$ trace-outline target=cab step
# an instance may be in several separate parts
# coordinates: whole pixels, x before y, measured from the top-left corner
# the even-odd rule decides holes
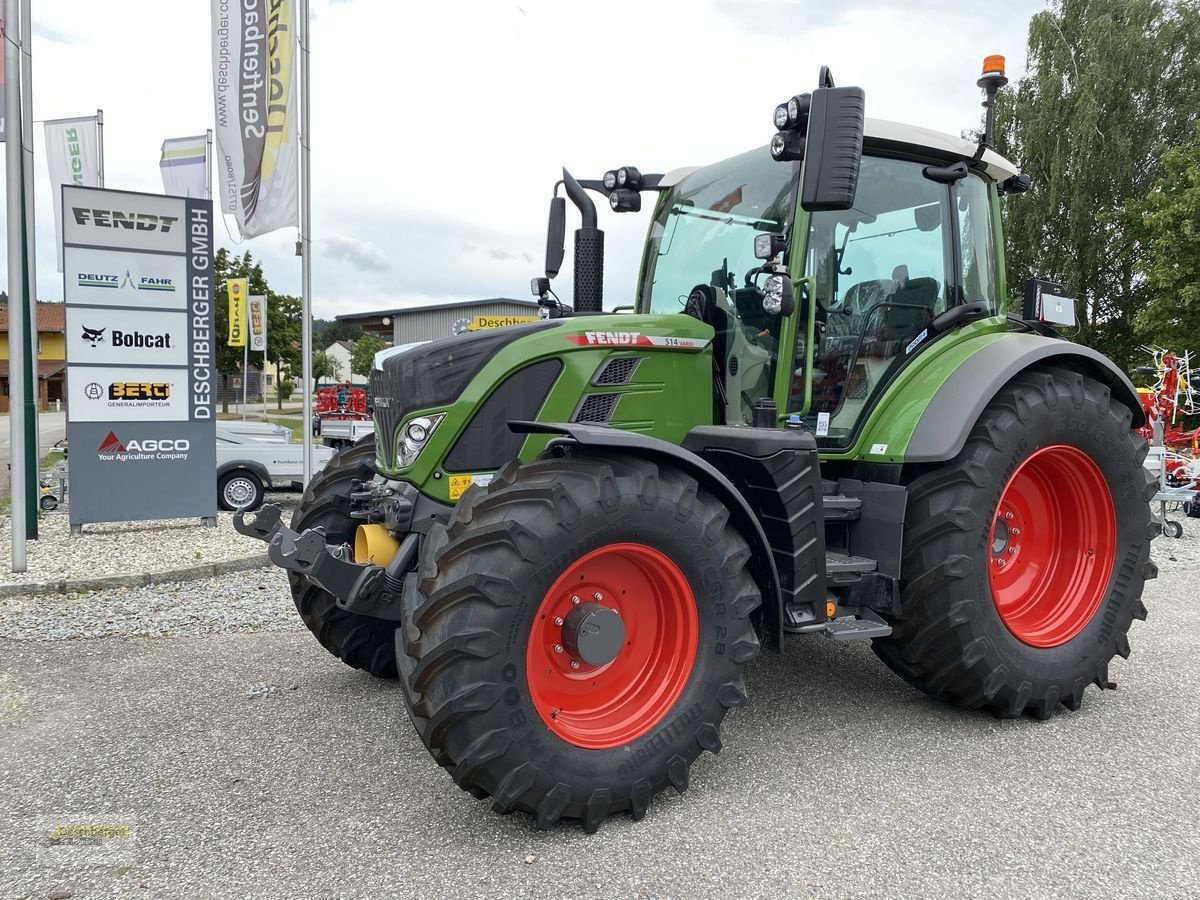
[[[892,632],[891,626],[868,610],[864,610],[860,618],[836,619],[827,623],[823,633],[832,640],[846,641],[871,640],[877,638],[889,637]]]
[[[841,523],[856,521],[861,517],[862,502],[860,498],[846,496],[839,494],[823,496],[823,517],[826,522]]]
[[[863,557],[849,555],[831,551],[826,551],[826,572],[828,577],[834,581],[838,580],[838,576],[857,576],[862,574],[876,571],[877,567],[876,560]]]

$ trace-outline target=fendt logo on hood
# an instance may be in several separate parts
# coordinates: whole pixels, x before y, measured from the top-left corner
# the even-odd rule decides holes
[[[98,447],[97,453],[102,461],[155,460],[187,459],[190,443],[187,439],[151,438],[124,442],[111,430]]]
[[[655,335],[645,335],[640,332],[630,331],[586,331],[581,334],[565,336],[568,341],[581,346],[640,346],[657,347],[669,349],[696,350],[702,349],[708,345],[709,340],[691,338]]]

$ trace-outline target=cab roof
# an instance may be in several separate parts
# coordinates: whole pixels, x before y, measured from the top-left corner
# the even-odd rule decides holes
[[[864,143],[867,147],[905,149],[928,152],[955,160],[971,160],[976,153],[978,145],[970,141],[931,129],[882,119],[866,118],[864,130]],[[1019,173],[1019,167],[989,148],[981,159],[983,171],[992,179],[1001,182]],[[665,186],[673,185],[701,167],[684,167],[667,172],[660,183]]]

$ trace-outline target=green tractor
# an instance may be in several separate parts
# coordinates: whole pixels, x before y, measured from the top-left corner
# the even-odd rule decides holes
[[[271,560],[288,570],[299,615],[324,647],[349,665],[398,682],[419,738],[458,785],[501,811],[524,810],[544,829],[568,817],[590,832],[615,811],[641,818],[660,789],[686,790],[691,762],[720,748],[724,715],[747,702],[742,668],[793,633],[870,642],[882,661],[910,684],[942,702],[1010,717],[1079,708],[1087,685],[1109,686],[1109,660],[1128,655],[1130,622],[1147,614],[1140,598],[1151,564],[1153,479],[1143,470],[1142,409],[1131,381],[1101,354],[1063,339],[1036,314],[1007,316],[999,204],[1030,182],[989,146],[994,92],[1004,82],[1003,63],[990,58],[982,79],[986,125],[979,145],[925,129],[865,119],[863,90],[836,86],[825,69],[816,88],[779,105],[771,144],[706,167],[650,176],[628,166],[587,182],[565,173],[551,208],[546,277],[533,280],[544,320],[382,351],[373,374],[375,436],[341,452],[310,484],[289,529],[274,506],[235,520],[239,530],[267,541]],[[619,213],[656,194],[634,307],[602,311],[603,238],[588,190],[604,194]],[[565,199],[578,207],[573,310],[549,291],[563,258]]]

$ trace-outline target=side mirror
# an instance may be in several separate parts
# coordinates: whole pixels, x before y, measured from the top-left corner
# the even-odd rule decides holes
[[[861,161],[865,114],[865,93],[858,87],[828,87],[812,92],[807,135],[801,201],[802,208],[809,211],[830,211],[847,210],[853,207]]]
[[[566,206],[565,198],[555,196],[551,201],[547,234],[545,273],[547,278],[557,277],[563,261],[565,248]]]

